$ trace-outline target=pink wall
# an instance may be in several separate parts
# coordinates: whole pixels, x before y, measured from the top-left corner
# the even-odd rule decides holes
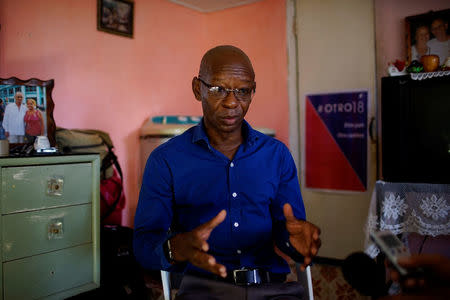
[[[139,129],[147,118],[154,115],[171,114],[200,115],[202,109],[191,93],[191,78],[196,75],[201,57],[206,50],[218,44],[232,44],[242,48],[253,61],[258,84],[257,93],[247,119],[257,126],[274,128],[282,142],[288,143],[288,111],[285,27],[285,1],[265,0],[249,5],[209,14],[202,14],[164,0],[135,0],[135,37],[131,39],[102,32],[96,30],[96,1],[88,0],[67,1],[51,0],[30,1],[24,0],[1,0],[0,5],[0,78],[14,76],[24,79],[35,77],[42,79],[55,79],[55,88],[53,94],[55,105],[54,115],[57,126],[72,128],[93,128],[109,132],[114,142],[119,159],[124,171],[127,206],[124,213],[125,225],[131,225],[138,198],[139,142]]]
[[[286,14],[285,1],[274,0],[276,1],[263,1],[255,4],[208,14],[206,19],[207,29],[206,49],[218,44],[231,44],[236,45],[245,51],[251,59],[255,70],[257,86],[256,93],[247,117],[255,126],[275,128],[278,139],[288,144],[288,130],[289,122],[287,84],[287,59],[286,36]]]
[[[448,0],[430,0],[426,1],[420,0],[377,0],[375,2],[376,42],[377,76],[378,96],[380,100],[381,77],[388,75],[386,70],[388,63],[397,59],[405,60],[406,56],[405,27],[405,17],[425,13],[431,10],[437,11],[450,8],[450,4]],[[450,240],[447,236],[439,236],[428,239],[426,243],[422,244],[424,242],[423,237],[413,233],[408,238],[411,252],[416,254],[423,245],[422,253],[438,253],[448,256],[448,252]]]
[[[376,40],[377,77],[387,76],[387,69],[388,63],[397,60],[395,59],[405,60],[406,56],[405,27],[405,17],[425,13],[431,10],[440,10],[450,8],[449,0],[398,0],[394,1],[390,0],[378,0],[373,3],[375,3]]]

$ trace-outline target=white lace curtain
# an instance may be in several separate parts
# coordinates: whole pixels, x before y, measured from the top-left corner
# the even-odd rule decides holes
[[[366,253],[373,257],[378,254],[378,250],[374,244],[369,240],[368,235],[370,231],[388,230],[396,234],[414,232],[424,235],[436,236],[450,233],[450,184],[428,184],[406,183],[393,183],[381,181],[377,181],[375,189],[372,197],[366,229]]]

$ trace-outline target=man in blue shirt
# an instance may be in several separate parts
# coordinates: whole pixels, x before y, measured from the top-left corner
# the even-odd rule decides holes
[[[151,153],[145,169],[135,220],[134,251],[137,259],[144,268],[184,272],[185,275],[176,299],[269,299],[283,294],[288,299],[300,299],[303,288],[296,283],[284,283],[289,268],[285,260],[275,253],[274,246],[292,257],[303,257],[303,268],[311,263],[320,246],[320,229],[305,220],[305,211],[300,191],[295,164],[286,146],[279,141],[254,130],[244,119],[256,89],[255,77],[251,61],[242,50],[232,46],[218,46],[208,51],[202,59],[198,77],[193,77],[192,86],[195,98],[202,103],[203,117],[200,123],[160,146]]]

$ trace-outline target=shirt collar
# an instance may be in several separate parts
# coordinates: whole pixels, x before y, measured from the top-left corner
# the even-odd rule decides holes
[[[251,146],[255,143],[258,138],[257,132],[250,125],[246,120],[243,120],[242,127],[243,136],[244,140],[243,145],[244,143],[244,150]],[[209,148],[209,141],[205,128],[204,123],[202,118],[200,122],[195,126],[193,133],[192,141],[193,143],[197,143],[200,141],[204,141],[208,146]]]

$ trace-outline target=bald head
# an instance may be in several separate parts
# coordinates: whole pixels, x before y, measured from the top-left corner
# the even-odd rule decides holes
[[[14,97],[15,99],[15,101],[16,105],[20,106],[22,102],[23,98],[23,96],[22,92],[16,92]]]
[[[242,138],[241,128],[246,114],[252,101],[256,86],[254,71],[249,58],[242,50],[233,46],[225,45],[213,48],[206,52],[202,59],[198,77],[194,77],[192,81],[192,88],[196,99],[202,103],[203,117],[203,123],[205,127],[209,138],[212,144],[218,145],[224,143],[224,136],[234,137],[228,141],[240,142]]]
[[[244,68],[249,72],[254,80],[254,71],[250,60],[246,54],[240,49],[236,47],[229,45],[222,45],[211,49],[206,52],[203,57],[200,66],[199,73],[199,77],[206,79],[213,75],[214,71],[215,70],[225,65],[228,65],[233,67]]]

